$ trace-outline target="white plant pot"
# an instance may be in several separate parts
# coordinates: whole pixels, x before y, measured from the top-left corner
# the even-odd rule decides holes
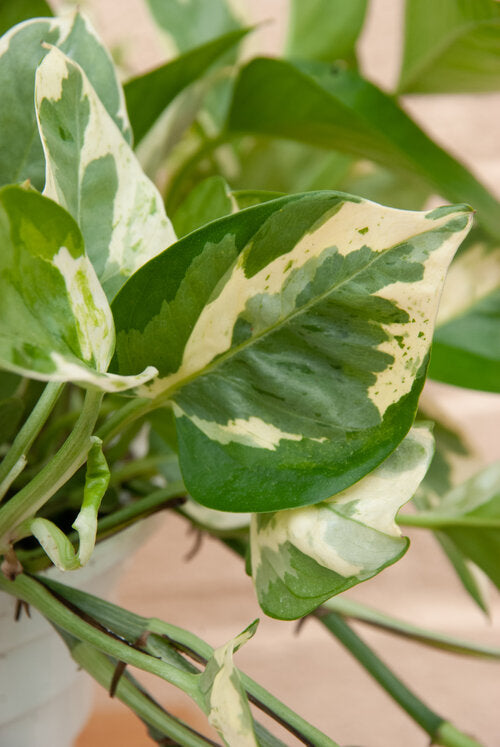
[[[86,673],[78,670],[65,645],[53,628],[35,609],[31,609],[31,620],[24,612],[18,623],[14,620],[16,601],[11,595],[0,593],[0,747],[70,747],[88,718],[92,703],[92,680]],[[154,522],[146,520],[132,526],[98,545],[88,565],[77,571],[64,573],[52,568],[46,572],[49,577],[105,598],[109,597],[122,572],[124,562],[153,530]]]

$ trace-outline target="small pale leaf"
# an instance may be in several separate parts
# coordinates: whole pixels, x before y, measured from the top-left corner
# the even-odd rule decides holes
[[[408,540],[402,536],[395,522],[396,513],[414,494],[428,467],[433,454],[433,438],[427,426],[415,426],[396,449],[380,466],[353,486],[325,501],[310,507],[253,516],[251,528],[251,554],[252,574],[260,605],[268,615],[282,619],[294,619],[307,614],[327,599],[375,575],[401,557],[408,547]]]
[[[228,643],[214,651],[213,655],[208,661],[200,682],[200,688],[204,696],[206,711],[210,724],[218,731],[224,742],[229,747],[258,747],[253,721],[247,697],[242,685],[239,674],[234,666],[233,659],[233,654],[254,635],[258,624],[257,619],[241,633]]]

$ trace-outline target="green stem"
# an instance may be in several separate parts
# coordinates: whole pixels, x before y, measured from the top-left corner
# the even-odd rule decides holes
[[[145,722],[163,735],[186,747],[205,747],[216,743],[192,730],[185,724],[170,714],[158,704],[146,693],[134,683],[132,679],[125,673],[120,679],[116,690],[115,696],[131,709]],[[79,642],[71,648],[71,655],[78,665],[85,670],[98,682],[109,691],[116,668],[115,663],[87,643]]]
[[[162,509],[177,506],[184,496],[185,490],[183,483],[179,482],[171,485],[166,488],[157,490],[138,500],[99,519],[97,530],[97,543],[112,535],[121,531],[138,520],[146,517]],[[30,572],[37,572],[45,569],[52,564],[41,546],[27,551],[17,551],[17,557],[25,569]],[[73,531],[68,534],[68,538],[76,549],[78,539],[77,532]]]
[[[463,734],[432,710],[411,691],[407,687],[367,645],[339,615],[320,607],[315,614],[317,618],[347,649],[392,698],[407,712],[409,716],[425,730],[433,740],[433,744],[449,747],[482,747],[477,741]]]
[[[54,456],[27,485],[7,502],[0,510],[0,553],[9,548],[11,539],[10,534],[20,522],[33,516],[69,479],[85,461],[88,452],[92,444],[90,439],[98,416],[103,393],[89,390],[86,395],[81,414],[73,430],[61,448]]]
[[[432,529],[437,529],[449,527],[464,527],[493,529],[500,528],[500,519],[487,517],[469,516],[448,516],[435,514],[432,512],[422,512],[414,514],[400,514],[397,518],[397,523],[402,526],[411,526],[419,528]]]
[[[489,646],[471,641],[464,640],[439,632],[419,627],[400,619],[395,618],[351,599],[340,595],[324,602],[324,607],[343,616],[362,622],[429,646],[454,653],[483,657],[487,659],[500,659],[500,647]]]
[[[105,444],[112,439],[124,428],[140,417],[155,409],[159,406],[154,400],[137,398],[131,400],[121,408],[113,413],[97,430],[96,434]]]
[[[22,573],[13,582],[0,575],[0,588],[36,608],[54,625],[69,633],[76,638],[91,645],[100,651],[125,663],[156,675],[182,690],[201,707],[200,695],[197,683],[197,675],[186,672],[153,657],[131,646],[88,622],[61,602],[42,584],[34,578]]]
[[[38,401],[20,430],[6,455],[0,465],[0,485],[7,485],[8,490],[8,476],[14,470],[19,462],[27,453],[42,428],[59,397],[64,385],[56,382],[49,382],[46,386]],[[0,491],[0,501],[4,497],[5,491]]]
[[[241,680],[250,700],[261,709],[269,714],[305,744],[314,747],[338,747],[337,743],[305,720],[252,679],[240,671]],[[191,652],[201,661],[207,661],[213,654],[213,648],[195,635],[178,627],[152,617],[147,623],[147,629],[160,635],[166,635],[169,641],[180,646],[180,650]]]

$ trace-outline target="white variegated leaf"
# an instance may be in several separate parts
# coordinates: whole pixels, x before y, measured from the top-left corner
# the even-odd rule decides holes
[[[34,103],[35,70],[48,52],[47,44],[56,46],[83,68],[108,112],[129,142],[132,137],[124,103],[124,98],[111,57],[100,41],[88,20],[77,12],[57,18],[36,18],[16,25],[0,39],[0,87],[2,91],[2,106],[0,110],[0,185],[28,180],[39,190],[43,189],[45,174],[44,157],[37,126]]]
[[[231,511],[269,511],[322,501],[360,479],[384,459],[404,437],[410,427],[425,374],[440,293],[448,264],[471,224],[470,208],[447,207],[425,213],[395,210],[337,192],[316,192],[273,200],[213,222],[186,237],[136,273],[112,304],[117,327],[117,370],[124,374],[150,363],[160,370],[157,380],[141,389],[140,395],[173,402],[180,448],[180,463],[187,488],[196,500],[210,507]]]
[[[115,345],[114,322],[108,302],[91,263],[85,254],[81,234],[75,222],[60,206],[35,192],[13,186],[0,189],[0,240],[2,247],[0,258],[0,366],[35,379],[58,381],[71,381],[106,391],[120,391],[136,386],[155,375],[156,369],[150,368],[138,375],[123,376],[106,373]]]
[[[44,194],[57,201],[71,213],[81,228],[87,251],[108,297],[112,297],[129,276],[139,267],[175,241],[175,234],[165,212],[162,198],[155,186],[144,174],[133,152],[100,100],[82,69],[54,46],[37,69],[35,94],[37,114],[46,162],[46,181]]]
[[[315,505],[269,514],[253,515],[251,527],[251,547],[252,573],[260,604],[268,615],[285,619],[293,619],[306,614],[330,597],[371,577],[400,558],[407,548],[408,544],[395,522],[397,511],[413,496],[425,474],[432,457],[434,441],[428,427],[422,425],[414,427],[394,452],[376,469],[357,483],[329,499]]]
[[[241,633],[222,647],[215,650],[212,657],[208,661],[200,682],[200,688],[203,694],[209,722],[219,733],[227,747],[258,747],[253,721],[247,697],[241,683],[239,674],[233,663],[233,654],[254,635],[258,624],[258,619]]]

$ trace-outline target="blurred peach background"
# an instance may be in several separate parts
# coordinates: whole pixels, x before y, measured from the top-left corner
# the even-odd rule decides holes
[[[362,744],[366,747],[423,747],[428,744],[428,738],[371,680],[349,655],[311,619],[297,637],[294,625],[263,618],[254,640],[237,654],[237,665],[341,744]],[[243,574],[240,562],[215,540],[207,539],[194,559],[188,563],[183,559],[193,544],[183,521],[172,514],[155,517],[155,532],[125,568],[115,601],[145,616],[157,616],[192,630],[214,645],[221,645],[261,614],[249,579]],[[432,538],[417,531],[411,533],[412,545],[404,559],[374,579],[354,589],[352,597],[411,621],[459,636],[500,645],[500,606],[497,594],[492,601],[492,619],[486,620],[466,597]],[[433,651],[374,630],[357,627],[365,639],[431,707],[490,746],[500,745],[498,706],[500,675],[498,664]],[[484,94],[480,96],[414,97],[404,103],[412,115],[441,143],[468,165],[493,191],[500,192],[500,155],[497,132],[493,124],[500,116],[500,94]],[[109,47],[123,47],[135,73],[165,60],[166,49],[152,23],[142,0],[87,0],[79,4],[88,12]],[[395,81],[400,47],[402,1],[373,0],[359,48],[364,70],[378,84],[389,89]],[[473,437],[485,462],[500,458],[499,397],[432,385],[430,395],[438,397],[443,407],[473,429]],[[96,687],[95,708],[91,719],[75,747],[140,747],[151,744],[141,723],[127,709]],[[253,35],[252,50],[269,53],[278,50],[284,37],[286,0],[241,1],[253,19],[274,19]],[[203,730],[205,719],[194,707],[165,683],[144,678],[158,699],[171,711]],[[297,743],[290,735],[280,735],[288,745]]]

